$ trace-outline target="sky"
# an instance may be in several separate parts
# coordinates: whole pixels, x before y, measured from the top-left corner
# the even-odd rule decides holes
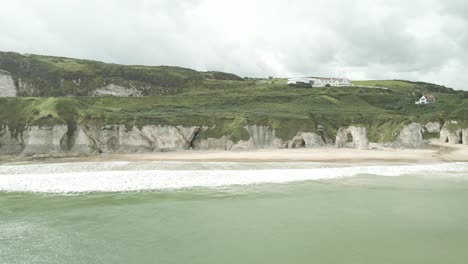
[[[468,91],[468,4],[463,0],[236,0],[43,0],[14,0],[1,3],[0,28],[0,50],[36,54],[82,58],[122,64],[157,65],[168,65],[186,67],[204,71],[209,70],[225,71],[248,77],[295,77],[306,76],[345,77],[356,80],[367,79],[401,79],[432,82]]]

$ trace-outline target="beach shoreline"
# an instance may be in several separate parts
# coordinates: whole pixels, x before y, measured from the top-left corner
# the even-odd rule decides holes
[[[432,141],[425,149],[400,149],[386,148],[378,144],[371,144],[371,149],[367,150],[359,150],[347,148],[339,149],[332,147],[327,147],[308,149],[261,149],[242,151],[223,151],[219,150],[201,151],[195,151],[191,150],[172,152],[138,153],[122,153],[104,154],[93,156],[67,157],[34,157],[0,156],[0,164],[21,163],[29,164],[40,163],[87,162],[98,162],[127,161],[131,162],[146,161],[158,161],[199,162],[254,162],[258,163],[269,162],[311,162],[334,163],[364,164],[369,163],[429,163],[452,162],[464,162],[468,161],[468,145],[456,145]]]

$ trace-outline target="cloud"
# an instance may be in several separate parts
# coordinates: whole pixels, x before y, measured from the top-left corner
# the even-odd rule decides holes
[[[357,0],[353,1],[341,0],[297,0],[293,1],[279,0],[98,0],[67,1],[52,0],[19,0],[2,3],[0,50],[84,58],[124,64],[174,65],[204,70],[218,70],[231,72],[244,76],[307,76],[311,75],[334,76],[344,76],[354,79],[406,79],[434,82],[460,89],[468,89],[468,77],[465,73],[468,69],[468,10],[464,0]]]

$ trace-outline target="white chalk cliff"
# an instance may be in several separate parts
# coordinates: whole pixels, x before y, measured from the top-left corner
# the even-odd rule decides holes
[[[369,141],[367,135],[367,128],[363,127],[352,126],[347,128],[340,128],[337,133],[335,142],[335,146],[338,148],[352,147],[361,150],[365,150],[369,149]],[[349,140],[349,136],[353,137],[352,138],[351,144],[348,144]]]
[[[10,73],[2,70],[0,70],[0,97],[15,97],[17,96],[17,92],[15,84],[13,79]]]
[[[392,143],[391,146],[397,148],[411,148],[415,149],[423,147],[425,144],[425,142],[422,135],[423,127],[421,124],[417,123],[411,123],[403,128],[400,132],[395,142]]]
[[[142,96],[142,92],[135,87],[125,87],[118,85],[113,84],[109,84],[109,85],[95,89],[90,94],[90,96],[106,96],[125,97],[129,97],[131,96],[136,97],[140,97]]]
[[[293,137],[287,140],[277,138],[275,130],[267,126],[255,125],[250,125],[243,128],[250,135],[248,139],[235,142],[226,135],[219,138],[206,138],[202,136],[207,127],[199,126],[172,126],[150,125],[139,127],[128,127],[124,125],[113,125],[99,126],[87,125],[69,126],[65,125],[45,126],[31,126],[20,129],[13,129],[5,125],[0,127],[0,154],[10,154],[28,156],[36,155],[51,156],[76,155],[88,155],[104,153],[165,152],[183,150],[228,150],[233,151],[266,148],[276,149],[283,148],[317,148],[329,144],[330,140],[314,132],[304,132],[300,131]],[[366,127],[351,126],[346,128],[340,128],[337,132],[335,143],[336,148],[348,147],[363,150],[369,149],[369,141]],[[426,146],[421,133],[428,127],[417,123],[413,123],[404,127],[400,132],[397,138],[390,146],[398,148],[420,148]],[[440,132],[441,141],[457,144],[468,144],[468,129],[452,131],[443,126]]]

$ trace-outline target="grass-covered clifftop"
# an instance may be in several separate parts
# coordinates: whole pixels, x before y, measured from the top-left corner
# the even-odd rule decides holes
[[[0,69],[10,72],[14,79],[16,85],[19,89],[18,94],[22,96],[38,96],[42,97],[61,96],[88,96],[92,90],[112,84],[127,87],[135,87],[145,95],[176,94],[189,87],[199,85],[205,80],[241,80],[243,79],[233,74],[218,72],[200,72],[193,70],[179,67],[159,66],[155,67],[135,65],[127,66],[88,60],[73,59],[69,58],[21,54],[9,52],[0,52]]]
[[[248,124],[267,125],[275,129],[279,138],[290,139],[299,131],[317,131],[332,138],[340,126],[363,125],[369,128],[370,140],[382,142],[392,141],[404,125],[414,121],[419,122],[457,120],[462,123],[468,121],[468,93],[432,84],[403,81],[367,81],[353,82],[360,87],[326,88],[297,88],[286,86],[286,79],[242,79],[232,74],[216,72],[198,72],[193,70],[174,67],[125,66],[90,61],[9,53],[0,53],[0,69],[9,71],[17,81],[29,82],[40,88],[38,93],[47,97],[0,98],[0,123],[19,130],[28,125],[67,124],[73,126],[79,124],[101,125],[118,124],[141,126],[148,124],[195,126],[206,126],[212,128],[205,132],[204,137],[218,137],[229,134],[233,140],[245,139],[246,135],[241,128]],[[87,95],[93,84],[98,83],[116,82],[121,83],[132,82],[152,86],[147,91],[147,97],[62,97],[71,93],[68,89],[81,89],[72,93],[76,95]],[[437,98],[437,104],[415,106],[414,102],[424,93],[431,93]],[[67,81],[81,79],[82,86],[68,86]],[[388,88],[384,89],[370,88],[365,86],[375,86]]]

